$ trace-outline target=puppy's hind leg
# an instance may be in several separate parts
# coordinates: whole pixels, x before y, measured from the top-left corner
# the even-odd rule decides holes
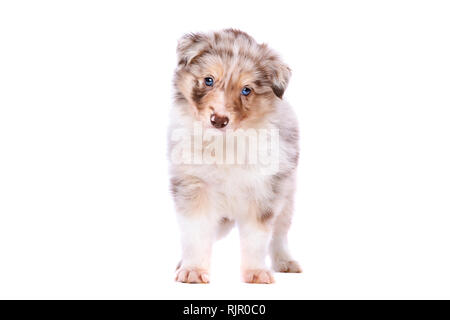
[[[302,272],[299,263],[293,259],[289,251],[288,246],[287,234],[290,227],[293,211],[293,201],[290,197],[285,205],[281,213],[276,218],[270,246],[270,255],[272,263],[272,268],[277,272],[294,273],[298,273]]]

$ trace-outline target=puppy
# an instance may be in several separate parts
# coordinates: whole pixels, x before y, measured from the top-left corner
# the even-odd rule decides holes
[[[177,50],[178,63],[174,79],[175,98],[169,131],[169,144],[171,187],[181,231],[182,258],[176,272],[176,281],[187,283],[208,283],[211,252],[214,241],[225,235],[235,224],[239,229],[241,247],[241,268],[243,280],[248,283],[272,283],[275,279],[266,264],[266,256],[270,255],[273,269],[278,272],[301,272],[299,265],[290,255],[287,244],[287,235],[293,212],[296,170],[299,154],[297,121],[292,109],[283,97],[292,71],[266,44],[259,44],[249,35],[239,30],[228,29],[217,32],[188,34],[179,39]],[[260,161],[259,156],[268,154],[269,161]]]

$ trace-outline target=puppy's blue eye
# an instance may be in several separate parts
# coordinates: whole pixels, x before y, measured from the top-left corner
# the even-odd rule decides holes
[[[207,77],[203,80],[205,81],[205,85],[209,86],[213,86],[214,82],[214,79],[210,77]]]
[[[241,92],[244,96],[248,96],[251,92],[251,89],[246,87],[244,87]]]

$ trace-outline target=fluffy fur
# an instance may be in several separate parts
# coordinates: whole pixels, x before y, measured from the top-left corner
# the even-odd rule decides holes
[[[279,129],[279,165],[276,171],[269,174],[262,174],[257,165],[221,164],[196,164],[171,162],[170,168],[171,180],[171,189],[174,199],[181,231],[182,259],[177,269],[176,280],[187,283],[209,283],[209,269],[212,246],[215,240],[225,235],[235,224],[239,228],[241,243],[241,261],[243,280],[250,283],[271,283],[275,280],[265,261],[266,255],[270,254],[273,270],[280,272],[301,272],[299,265],[291,256],[287,247],[287,234],[291,221],[295,188],[296,168],[299,154],[297,121],[292,109],[282,98],[292,72],[266,44],[259,44],[247,34],[238,30],[228,29],[217,32],[189,34],[181,38],[177,47],[178,63],[174,78],[175,100],[172,110],[169,137],[178,129],[183,128],[192,133],[194,123],[200,123],[203,128],[214,128],[211,124],[212,115],[228,118],[225,129],[215,129],[218,135],[224,134],[224,130],[251,129]],[[169,141],[169,153],[175,152],[177,143]],[[205,85],[206,76],[214,79],[214,86]],[[246,97],[241,92],[243,87],[249,88],[252,92]],[[200,148],[208,148],[205,142]]]

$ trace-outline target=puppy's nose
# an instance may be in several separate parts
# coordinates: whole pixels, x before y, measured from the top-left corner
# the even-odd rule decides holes
[[[228,124],[229,120],[229,118],[225,116],[221,116],[216,114],[212,114],[210,118],[211,124],[216,128],[223,128]]]

